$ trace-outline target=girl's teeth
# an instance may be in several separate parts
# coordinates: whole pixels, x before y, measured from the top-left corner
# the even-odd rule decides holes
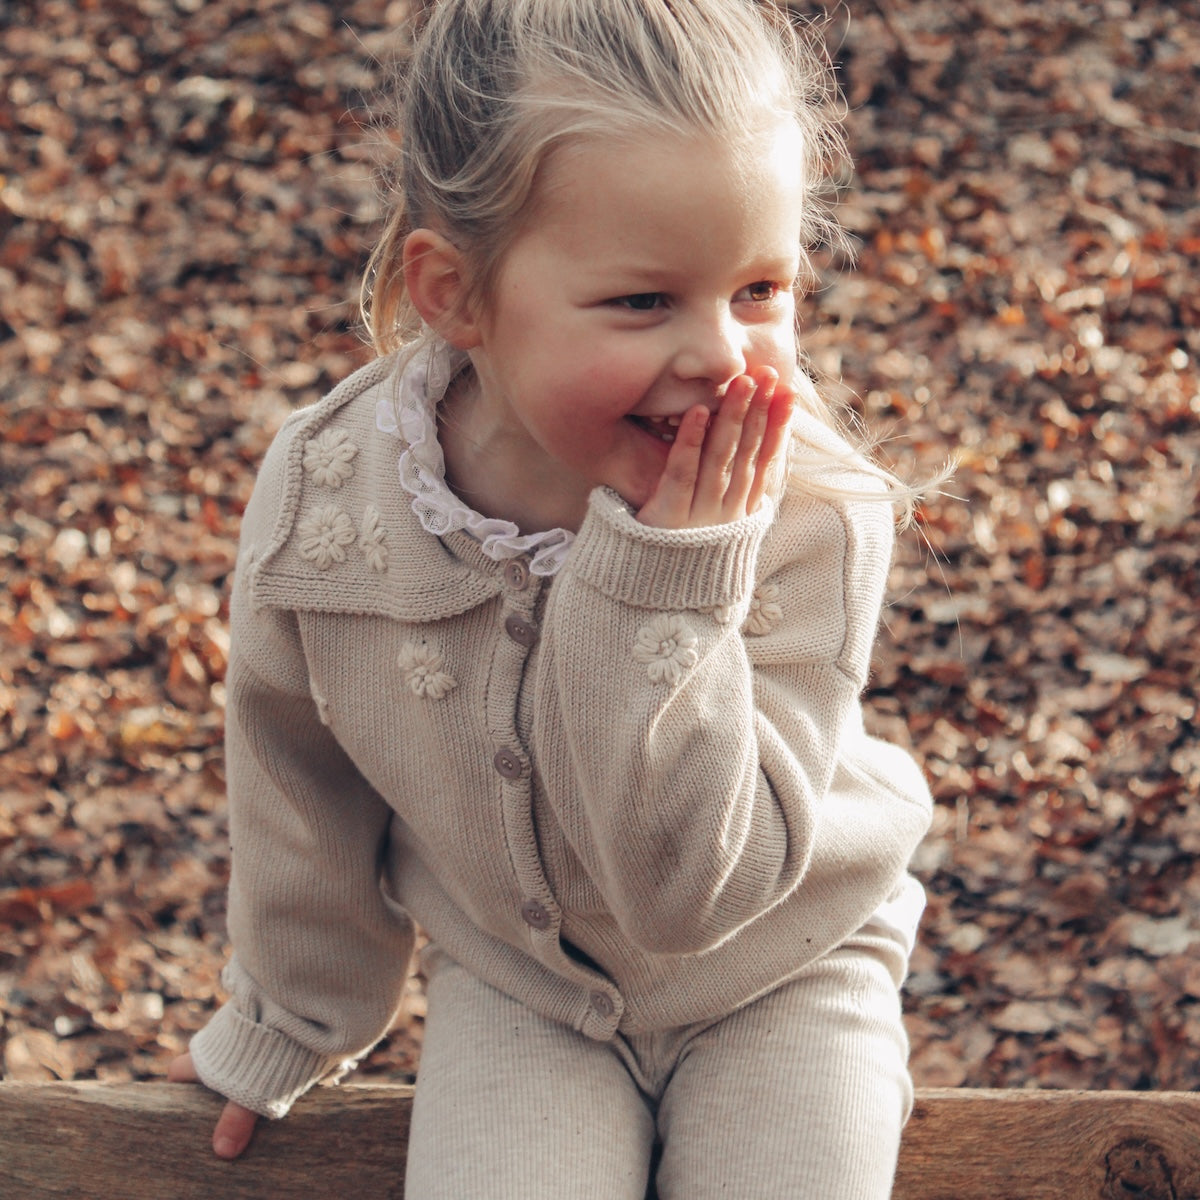
[[[661,440],[669,443],[674,441],[682,418],[678,416],[668,416],[666,417],[652,417],[638,418],[638,421],[646,431],[652,433]]]

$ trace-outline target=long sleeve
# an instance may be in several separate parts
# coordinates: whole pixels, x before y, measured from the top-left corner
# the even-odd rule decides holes
[[[278,1118],[309,1085],[359,1056],[385,1033],[395,1014],[409,966],[413,942],[412,922],[383,898],[379,879],[392,811],[363,778],[323,721],[320,703],[311,694],[298,619],[286,610],[254,607],[250,593],[254,532],[261,503],[247,513],[232,616],[233,653],[228,680],[226,749],[233,863],[227,920],[234,953],[225,976],[232,997],[191,1045],[198,1073],[205,1084],[261,1114]]]
[[[683,531],[648,530],[611,494],[598,492],[548,606],[537,712],[536,747],[550,804],[626,937],[653,953],[696,953],[715,947],[789,896],[804,878],[815,844],[843,840],[829,825],[854,816],[830,812],[829,798],[836,770],[863,742],[859,704],[891,549],[891,506],[874,498],[841,504],[796,500],[772,527],[768,512],[731,525]],[[841,831],[852,845],[855,829]]]

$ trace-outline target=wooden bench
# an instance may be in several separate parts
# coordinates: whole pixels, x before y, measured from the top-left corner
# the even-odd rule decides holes
[[[262,1125],[244,1159],[228,1165],[208,1153],[208,1143],[221,1101],[198,1086],[160,1083],[113,1084],[81,1082],[41,1084],[0,1083],[0,1199],[19,1200],[286,1200],[292,1197],[334,1196],[341,1200],[400,1200],[412,1088],[355,1084],[317,1089],[301,1100],[285,1121]],[[894,1200],[1200,1200],[1200,1093],[1157,1093],[920,1089],[902,1148]]]

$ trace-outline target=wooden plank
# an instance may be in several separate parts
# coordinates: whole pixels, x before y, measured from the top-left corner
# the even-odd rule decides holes
[[[200,1087],[165,1083],[113,1084],[82,1082],[47,1084],[0,1083],[0,1199],[9,1200],[257,1200],[331,1194],[342,1200],[401,1200],[411,1087],[355,1084],[313,1090],[284,1121],[262,1124],[248,1153],[234,1164],[219,1162],[207,1149],[221,1101]],[[894,1200],[1200,1200],[1200,1093],[988,1091],[920,1089],[902,1149]]]
[[[913,1115],[906,1129],[893,1200],[1173,1200],[1200,1200],[1200,1093],[1182,1093],[919,1089]]]
[[[327,1195],[339,1200],[402,1200],[404,1167],[412,1088],[346,1085],[312,1090],[283,1121],[261,1123],[245,1156],[230,1164],[210,1153],[211,1134],[223,1102],[199,1086],[169,1083],[112,1084],[82,1082],[47,1084],[0,1083],[0,1200],[282,1200]]]

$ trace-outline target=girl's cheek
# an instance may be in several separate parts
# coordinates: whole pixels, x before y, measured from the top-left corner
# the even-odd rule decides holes
[[[778,333],[770,339],[769,343],[761,347],[756,362],[747,364],[753,366],[766,366],[774,368],[779,376],[780,383],[790,387],[793,378],[797,356],[797,346],[794,334],[789,329]]]

